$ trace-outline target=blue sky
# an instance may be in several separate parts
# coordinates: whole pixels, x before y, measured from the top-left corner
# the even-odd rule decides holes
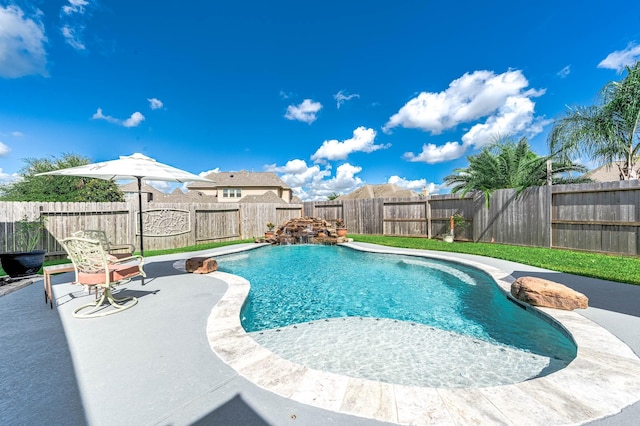
[[[27,158],[59,157],[64,153],[76,153],[99,162],[138,152],[196,174],[214,171],[274,171],[304,200],[322,200],[332,193],[348,193],[362,185],[390,182],[419,191],[425,186],[432,193],[448,192],[441,180],[498,135],[527,136],[536,152],[546,154],[546,137],[553,119],[570,105],[591,105],[606,82],[624,77],[623,67],[640,60],[640,3],[619,0],[571,2],[561,1],[514,2],[350,1],[303,2],[299,1],[182,2],[101,0],[0,0],[0,182],[12,181]]]

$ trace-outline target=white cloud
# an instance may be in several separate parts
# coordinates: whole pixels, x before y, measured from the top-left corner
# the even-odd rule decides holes
[[[394,175],[389,178],[387,182],[402,188],[412,190],[421,194],[426,190],[427,194],[437,194],[443,187],[443,185],[427,182],[426,179],[408,180],[404,178]]]
[[[634,43],[630,43],[623,51],[615,51],[611,53],[603,60],[598,64],[598,68],[613,69],[620,73],[628,66],[634,65],[640,58],[640,45],[635,45]]]
[[[284,117],[290,120],[295,120],[305,122],[309,124],[313,123],[317,118],[316,114],[322,107],[321,103],[312,101],[311,99],[305,99],[302,103],[297,106],[291,105],[287,109],[287,111]]]
[[[357,128],[353,131],[353,137],[345,140],[341,142],[337,140],[330,140],[324,141],[321,147],[311,156],[311,160],[318,162],[325,160],[342,160],[347,158],[350,153],[357,152],[364,152],[369,153],[381,149],[387,149],[391,144],[381,145],[374,145],[376,134],[375,130],[361,126]]]
[[[145,120],[145,117],[139,112],[134,112],[128,119],[124,120],[122,124],[123,126],[128,128],[133,127],[137,127],[141,122]]]
[[[220,171],[219,167],[217,167],[217,168],[206,171],[200,172],[198,175],[201,177],[205,177],[209,175],[210,174],[215,173],[219,173]]]
[[[1,142],[0,143],[0,157],[7,155],[11,150],[8,146]]]
[[[493,141],[497,135],[526,134],[531,137],[541,132],[548,121],[535,116],[535,103],[532,99],[543,95],[545,90],[526,89],[529,83],[520,70],[511,70],[499,75],[489,71],[477,71],[453,81],[447,90],[439,93],[421,93],[409,102],[385,124],[383,130],[387,131],[394,127],[400,126],[419,129],[437,134],[465,123],[475,123],[462,137],[462,142],[451,141],[439,146],[432,143],[424,143],[421,153],[406,152],[403,159],[413,162],[423,162],[431,164],[452,160],[461,157],[470,147],[479,148]]]
[[[417,155],[411,152],[406,152],[403,156],[404,159],[411,162],[423,162],[429,164],[433,164],[452,160],[461,157],[466,151],[467,147],[462,145],[458,142],[448,142],[443,145],[437,146],[434,144],[423,144],[422,152]]]
[[[69,0],[69,5],[62,6],[62,10],[65,14],[69,15],[73,13],[78,13],[82,14],[85,12],[85,8],[83,8],[89,4],[87,1],[83,0]]]
[[[534,111],[535,103],[525,96],[513,96],[506,99],[504,103],[496,113],[488,118],[485,123],[477,124],[472,127],[462,138],[463,143],[467,146],[471,145],[476,148],[480,148],[490,143],[495,139],[496,135],[512,135],[522,133],[531,129],[531,126],[534,121]]]
[[[363,170],[361,167],[353,166],[347,162],[337,167],[335,177],[325,180],[316,180],[310,185],[306,187],[304,193],[299,197],[305,201],[310,200],[326,200],[328,196],[334,193],[338,193],[342,194],[351,192],[363,184],[363,181],[355,175]]]
[[[438,194],[442,191],[450,192],[450,188],[443,184],[428,183],[425,189],[424,187],[423,190],[426,189],[426,191],[427,195]],[[423,191],[420,192],[423,193]]]
[[[60,30],[67,44],[77,50],[85,50],[86,46],[83,40],[84,32],[86,28],[86,17],[85,17],[88,7],[92,6],[91,2],[84,0],[68,0],[68,4],[62,5],[60,16],[62,24]]]
[[[565,78],[570,74],[571,70],[571,66],[569,65],[567,65],[561,70],[556,74],[561,78]]]
[[[146,118],[139,112],[134,112],[128,119],[122,120],[108,115],[104,115],[102,109],[99,107],[92,117],[92,119],[101,119],[113,124],[121,125],[128,128],[133,127],[137,127]]]
[[[16,6],[2,7],[0,4],[0,77],[9,78],[17,78],[29,75],[39,74],[44,76],[48,75],[46,69],[46,53],[44,45],[47,41],[43,24],[37,15],[34,19],[24,17],[23,10]]]
[[[18,131],[13,131],[15,132],[11,132],[11,135],[15,137],[21,137],[25,135],[23,133]]]
[[[267,165],[264,170],[268,171],[278,173],[283,181],[297,193],[303,191],[303,187],[310,185],[313,186],[314,182],[320,181],[331,174],[330,167],[327,167],[323,170],[317,165],[309,167],[305,161],[300,159],[295,159],[287,162],[285,166]]]
[[[85,45],[77,34],[75,30],[69,26],[63,26],[61,29],[62,34],[65,39],[66,43],[73,47],[74,49],[79,50],[85,50],[86,46]]]
[[[342,104],[346,101],[350,100],[354,98],[360,98],[359,94],[347,94],[342,92],[344,91],[340,90],[337,94],[333,95],[334,99],[336,99],[337,103],[337,109],[339,109]]]
[[[128,118],[121,123],[125,127],[138,127],[138,124],[142,123],[144,120],[144,115],[143,115],[137,111],[136,111]]]
[[[173,182],[164,181],[144,180],[143,182],[164,193],[170,193],[176,186],[177,185]]]
[[[439,134],[444,130],[452,128],[461,123],[471,122],[492,114],[502,106],[509,97],[516,96],[525,96],[522,90],[528,86],[528,82],[520,70],[511,70],[498,75],[490,71],[476,71],[471,74],[467,73],[450,84],[447,90],[437,93],[422,92],[417,97],[412,99],[390,118],[383,128],[386,133],[395,127],[415,128],[435,134]]]
[[[478,149],[494,141],[497,135],[506,135],[527,134],[528,137],[532,137],[541,132],[550,121],[534,117],[534,103],[528,96],[538,96],[544,92],[527,93],[527,96],[517,95],[507,98],[504,103],[495,114],[491,115],[484,123],[476,124],[462,136],[462,143],[455,141],[451,141],[439,146],[432,144],[424,144],[421,153],[417,155],[411,152],[407,152],[402,156],[406,160],[412,162],[422,162],[433,164],[452,160],[461,157],[471,147]]]
[[[153,110],[159,109],[163,107],[163,102],[160,100],[156,98],[148,98],[147,100],[149,101],[150,107]]]
[[[395,185],[402,188],[420,192],[423,188],[427,186],[426,179],[410,180],[395,175],[388,178],[388,183]]]
[[[0,168],[0,184],[6,184],[20,180],[21,178],[22,177],[17,174],[15,174],[11,175],[3,172],[3,169]]]
[[[120,120],[110,116],[105,116],[101,108],[98,108],[96,112],[92,117],[92,119],[102,119],[114,124],[120,124]]]
[[[300,197],[303,201],[322,200],[326,200],[328,196],[334,193],[344,193],[351,192],[363,183],[362,180],[355,175],[360,172],[363,168],[345,163],[337,167],[335,177],[331,178],[331,167],[327,166],[323,169],[318,165],[309,166],[304,160],[299,159],[295,159],[287,162],[285,166],[278,167],[274,164],[265,166],[265,170],[278,173],[280,177],[293,191],[296,196]]]

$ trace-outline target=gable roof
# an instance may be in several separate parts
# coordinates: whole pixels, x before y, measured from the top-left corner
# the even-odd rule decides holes
[[[590,178],[596,182],[605,182],[620,181],[620,168],[624,166],[624,162],[620,161],[609,163],[599,167],[586,173],[586,176]]]
[[[212,173],[204,177],[206,177],[214,182],[193,182],[187,186],[188,189],[205,188],[236,187],[273,187],[286,189],[290,189],[274,172],[250,172],[243,170],[238,172],[224,172]]]
[[[356,199],[388,198],[394,197],[395,198],[410,198],[419,197],[422,195],[414,191],[402,188],[390,183],[385,184],[375,185],[365,185],[355,190],[348,194],[342,195],[335,200]]]
[[[120,190],[124,193],[138,193],[138,184],[134,181],[123,185],[119,185]],[[141,193],[152,193],[156,195],[166,195],[161,191],[154,187],[143,182],[141,186]]]
[[[279,197],[272,191],[266,191],[265,193],[258,195],[249,195],[245,196],[240,199],[239,203],[269,203],[288,204],[284,200]]]

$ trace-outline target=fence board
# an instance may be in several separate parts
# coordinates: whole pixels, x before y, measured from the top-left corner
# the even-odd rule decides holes
[[[388,235],[425,236],[429,235],[428,229],[426,200],[412,200],[408,201],[392,200],[387,200],[383,205],[383,234]]]
[[[145,237],[145,250],[188,246],[204,242],[263,236],[268,221],[278,225],[301,215],[333,220],[343,218],[350,233],[377,235],[439,236],[446,233],[450,216],[457,213],[466,218],[470,226],[462,232],[457,232],[457,238],[531,246],[558,247],[589,251],[640,255],[640,183],[636,181],[614,182],[529,188],[518,197],[513,189],[494,191],[487,209],[483,194],[468,194],[462,198],[454,194],[434,195],[419,199],[375,199],[311,202],[296,205],[239,203],[143,203],[143,210],[165,208],[188,210],[191,223],[190,231],[181,235]],[[82,203],[0,202],[0,252],[15,251],[15,224],[25,216],[36,219],[40,214],[47,219],[47,228],[40,245],[50,255],[63,253],[58,241],[81,229],[103,229],[114,244],[132,243],[139,247],[137,232],[138,200],[122,203]]]

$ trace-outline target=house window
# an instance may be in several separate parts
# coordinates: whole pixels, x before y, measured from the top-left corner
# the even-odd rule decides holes
[[[242,198],[242,196],[241,189],[237,188],[224,188],[223,191],[223,198]]]

